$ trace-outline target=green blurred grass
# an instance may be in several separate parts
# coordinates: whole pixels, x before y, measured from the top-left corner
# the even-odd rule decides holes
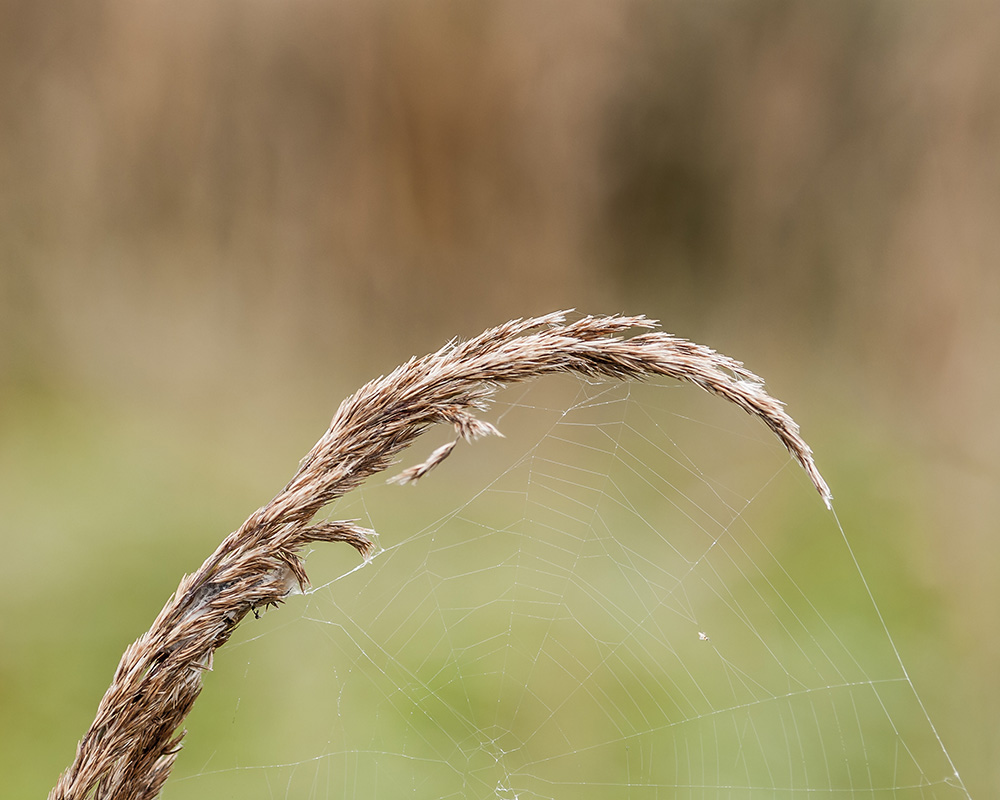
[[[606,796],[608,781],[740,784],[764,785],[775,754],[746,747],[728,775],[710,746],[702,755],[718,771],[699,776],[696,752],[678,760],[677,742],[715,741],[719,749],[734,746],[711,713],[731,678],[681,614],[654,614],[666,585],[635,576],[701,550],[700,536],[724,510],[712,497],[761,494],[668,610],[700,609],[708,620],[724,620],[728,603],[750,614],[788,604],[764,634],[787,674],[767,666],[770,657],[746,631],[717,622],[711,638],[750,673],[768,676],[768,684],[735,692],[756,711],[757,738],[783,750],[782,719],[758,701],[794,688],[793,673],[813,674],[815,651],[834,654],[820,683],[867,679],[896,672],[891,652],[828,514],[804,478],[758,423],[696,391],[661,389],[599,428],[600,406],[575,430],[584,449],[550,437],[545,481],[570,500],[568,512],[540,503],[531,513],[539,527],[525,527],[523,488],[487,494],[445,528],[436,523],[495,476],[552,426],[579,383],[556,383],[519,401],[536,409],[522,415],[516,404],[499,417],[508,438],[462,448],[416,489],[372,485],[334,511],[374,524],[387,551],[372,565],[326,586],[358,562],[350,548],[323,548],[307,562],[318,592],[246,622],[216,658],[166,797],[342,796],[351,792],[480,797],[514,781],[539,793],[560,783],[579,783],[574,796]],[[291,446],[314,424],[305,408],[270,422],[267,433],[248,423],[267,406],[196,417],[165,414],[162,406],[38,389],[6,399],[0,442],[0,496],[4,509],[3,632],[1,754],[5,783],[16,796],[42,795],[69,761],[125,646],[144,630],[185,571],[193,570],[221,538],[274,492],[295,467]],[[841,434],[820,459],[834,485],[839,513],[900,648],[924,686],[948,669],[948,657],[928,643],[947,635],[936,594],[922,581],[911,541],[919,522],[901,506],[887,503],[886,480],[900,469],[858,432]],[[613,422],[624,413],[639,430],[651,407],[678,423],[667,434],[676,455],[692,457],[709,482],[640,437],[627,446],[636,462],[613,476],[617,490],[599,478],[612,465],[604,455],[589,465],[580,453],[629,433]],[[877,785],[899,781],[897,741],[877,715],[857,722],[868,738],[850,745],[852,757],[827,769],[834,784],[863,785],[862,762]],[[881,701],[891,707],[907,741],[928,765],[938,757],[906,688],[888,685],[876,700],[865,687],[852,699],[865,718]],[[607,535],[584,543],[594,520],[570,519],[602,492],[618,492],[672,534],[661,540],[612,503],[601,508]],[[802,757],[773,781],[804,786],[835,744],[802,730],[796,743]],[[833,693],[784,713],[823,717],[831,732],[839,724]],[[643,464],[676,480],[677,496],[663,495],[641,474]],[[623,647],[614,645],[633,612],[652,621]],[[407,464],[436,443],[421,441]],[[577,471],[597,470],[592,487]]]

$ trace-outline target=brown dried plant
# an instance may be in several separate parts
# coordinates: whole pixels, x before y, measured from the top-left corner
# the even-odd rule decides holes
[[[594,378],[635,379],[659,375],[690,382],[735,404],[767,424],[803,468],[829,507],[831,495],[795,422],[763,388],[763,381],[738,362],[707,348],[659,331],[624,337],[619,334],[634,328],[654,329],[656,323],[641,316],[584,317],[568,324],[562,312],[537,318],[511,321],[464,342],[453,341],[434,354],[411,359],[388,375],[370,382],[341,404],[328,429],[302,461],[292,479],[268,504],[254,512],[238,530],[230,534],[194,574],[185,576],[148,631],[126,649],[89,730],[78,744],[75,759],[50,793],[49,800],[81,800],[86,797],[147,800],[159,794],[181,747],[181,725],[200,693],[202,671],[211,668],[214,651],[226,642],[247,612],[278,603],[308,582],[300,553],[311,542],[347,542],[366,557],[372,552],[371,532],[346,521],[310,522],[320,509],[392,464],[394,457],[434,424],[451,423],[459,438],[470,440],[499,431],[474,416],[502,386],[554,373],[573,372]],[[425,462],[396,476],[401,483],[418,479],[449,454],[454,443],[437,449]]]

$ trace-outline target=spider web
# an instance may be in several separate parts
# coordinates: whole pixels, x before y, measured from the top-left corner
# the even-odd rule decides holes
[[[455,798],[770,798],[777,797],[962,798],[969,796],[918,697],[836,516],[827,511],[800,470],[760,423],[698,390],[673,384],[595,383],[568,377],[505,391],[487,416],[507,437],[460,447],[415,487],[386,486],[377,478],[332,509],[333,518],[357,518],[380,533],[378,552],[370,563],[357,565],[347,548],[319,547],[307,561],[316,588],[240,630],[244,638],[221,651],[200,708],[191,718],[188,748],[164,797]],[[435,445],[430,435],[414,447],[413,462]]]

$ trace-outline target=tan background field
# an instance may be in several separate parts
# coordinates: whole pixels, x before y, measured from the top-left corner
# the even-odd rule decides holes
[[[731,354],[762,375],[802,425],[850,533],[866,542],[861,561],[913,680],[973,798],[1000,794],[1000,525],[1000,377],[1000,8],[989,2],[922,3],[442,2],[10,2],[0,8],[0,778],[10,797],[42,796],[69,762],[124,647],[144,630],[180,578],[285,482],[346,392],[405,359],[504,320],[563,308],[647,314],[673,332]]]

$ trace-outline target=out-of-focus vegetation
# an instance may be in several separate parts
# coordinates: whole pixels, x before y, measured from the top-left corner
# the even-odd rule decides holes
[[[180,577],[283,483],[347,390],[402,359],[504,319],[566,307],[656,315],[666,328],[735,355],[765,377],[804,427],[923,698],[974,797],[1000,791],[1000,646],[998,642],[1000,427],[995,413],[1000,355],[1000,11],[992,2],[480,3],[31,2],[0,4],[0,562],[0,775],[11,796],[39,795],[69,761],[124,646],[145,628]]]

